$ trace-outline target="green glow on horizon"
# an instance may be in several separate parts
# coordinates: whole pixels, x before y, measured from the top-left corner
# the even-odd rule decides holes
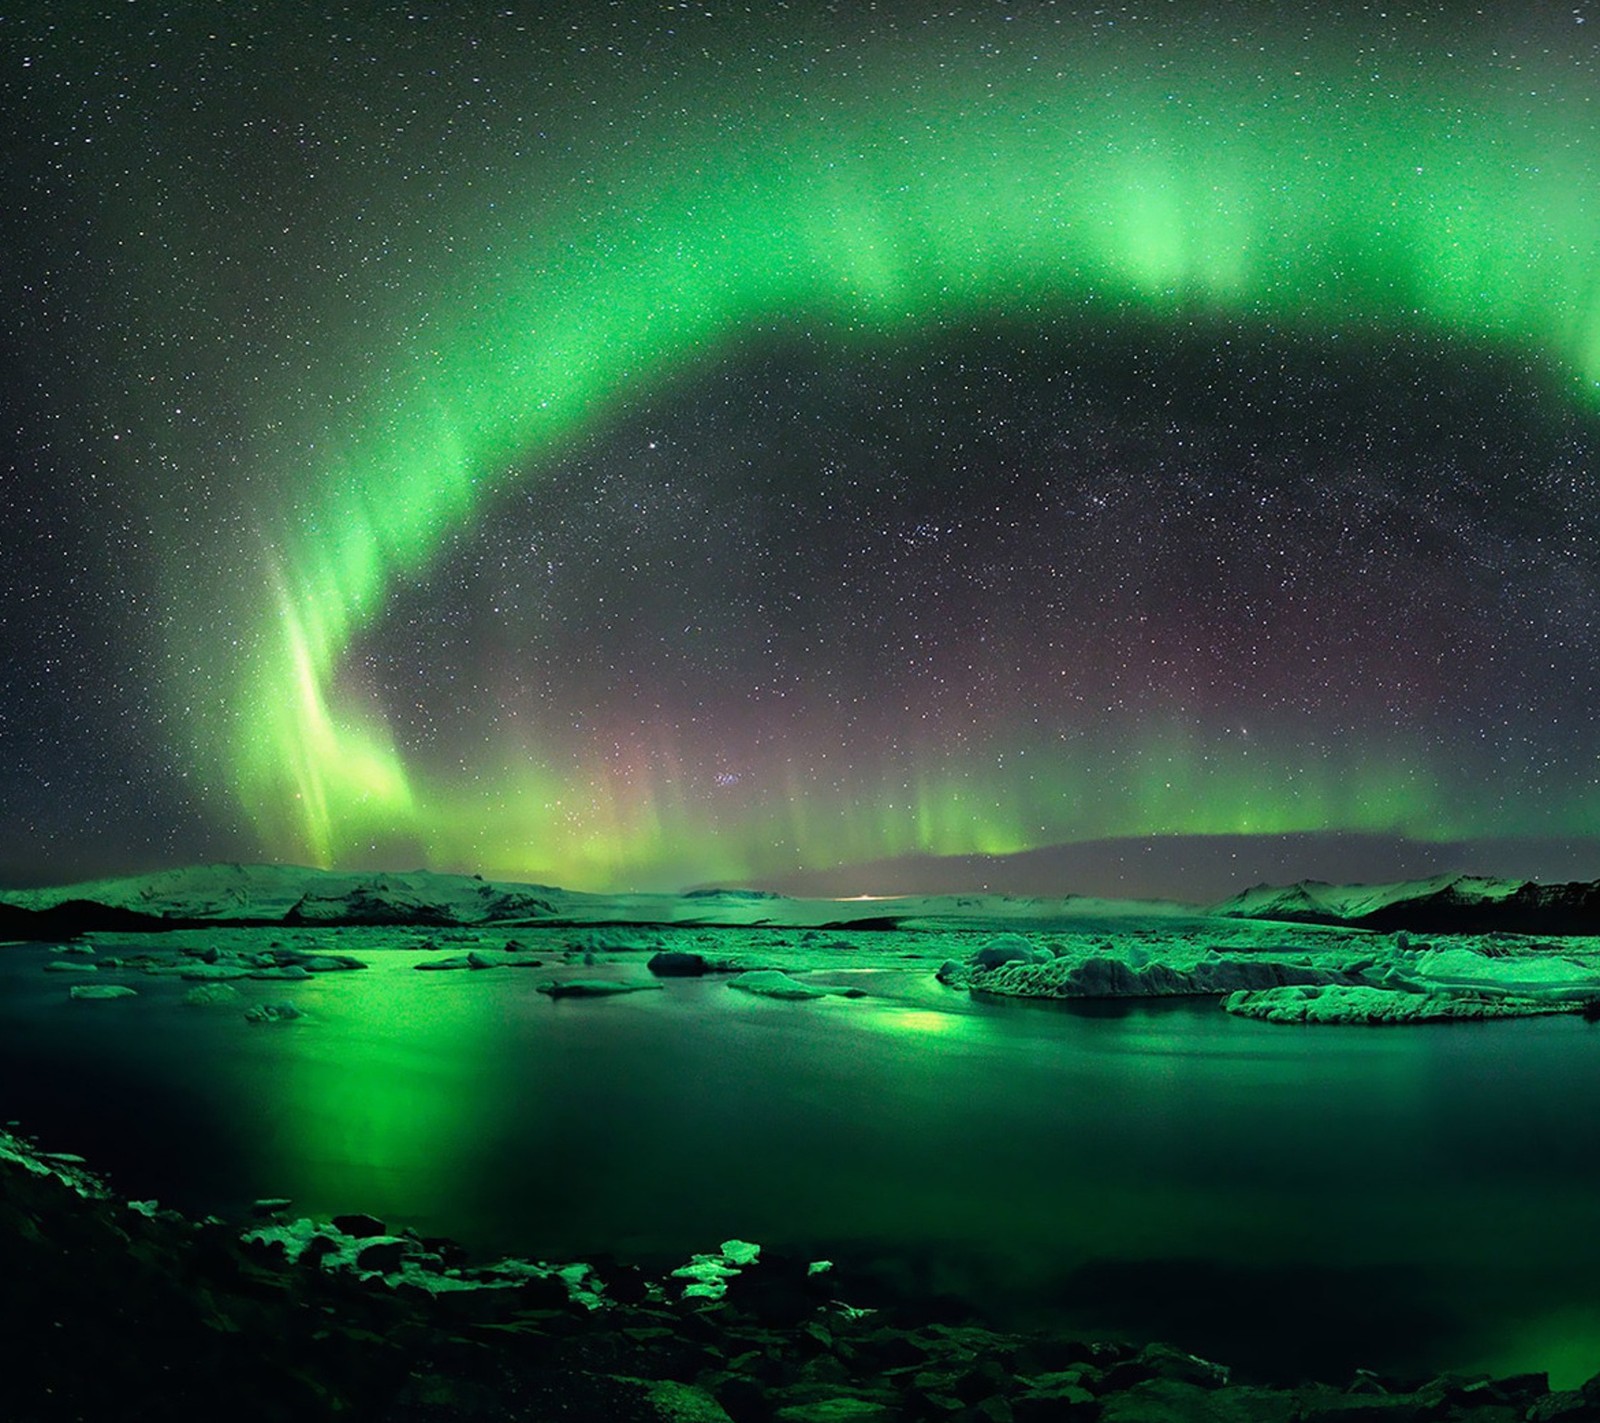
[[[1174,320],[1204,312],[1300,333],[1435,331],[1451,341],[1508,345],[1560,363],[1585,390],[1600,387],[1600,151],[1574,142],[1554,109],[1537,126],[1420,90],[1381,98],[1356,87],[1294,102],[1199,68],[1195,103],[1114,75],[1029,79],[968,94],[949,84],[911,105],[866,97],[834,123],[774,117],[734,140],[676,144],[618,169],[634,183],[553,231],[531,198],[526,249],[468,271],[434,303],[443,316],[371,382],[322,466],[296,476],[302,495],[280,526],[269,561],[279,586],[238,669],[221,729],[201,730],[270,852],[327,866],[348,861],[381,839],[418,846],[432,863],[599,887],[679,872],[702,879],[911,853],[996,853],[1103,835],[1375,829],[1435,838],[1494,827],[1453,819],[1422,751],[1386,759],[1350,749],[1313,774],[1292,745],[1269,746],[1247,762],[1216,741],[1168,745],[1161,724],[1137,727],[1119,762],[1041,747],[1024,770],[998,774],[939,761],[840,792],[804,783],[716,816],[658,774],[624,785],[607,765],[548,765],[538,744],[488,748],[481,768],[447,784],[417,768],[344,663],[353,637],[380,617],[395,580],[417,577],[490,498],[617,412],[624,400],[730,354],[748,333],[799,326],[840,344],[896,342],[945,321],[1025,316],[1060,322],[1088,309]],[[1556,810],[1574,824],[1594,808],[1571,799]]]

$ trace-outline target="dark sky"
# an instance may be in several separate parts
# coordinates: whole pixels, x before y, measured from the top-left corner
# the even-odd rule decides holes
[[[971,887],[1214,896],[1259,879],[1469,870],[1592,878],[1600,804],[1597,435],[1600,431],[1600,82],[1588,6],[1330,8],[1250,5],[854,7],[233,7],[131,4],[0,19],[6,198],[0,209],[0,475],[7,539],[0,570],[0,881],[54,880],[218,858],[472,870],[600,888],[747,882],[847,891]]]

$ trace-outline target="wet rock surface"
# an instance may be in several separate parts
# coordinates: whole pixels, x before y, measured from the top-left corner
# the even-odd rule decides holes
[[[370,1419],[406,1423],[451,1419],[606,1420],[610,1423],[1030,1423],[1052,1420],[1346,1423],[1574,1423],[1600,1417],[1600,1375],[1579,1389],[1552,1393],[1543,1374],[1500,1379],[1448,1375],[1417,1384],[1358,1373],[1344,1385],[1257,1386],[1218,1363],[1167,1345],[1000,1331],[969,1321],[920,1318],[917,1300],[847,1304],[856,1283],[823,1263],[766,1255],[748,1242],[726,1241],[711,1270],[652,1279],[616,1262],[555,1267],[508,1261],[472,1268],[449,1242],[423,1239],[368,1215],[249,1229],[118,1199],[79,1163],[0,1134],[0,1305],[8,1363],[0,1373],[0,1416],[13,1420],[221,1418],[244,1420]],[[685,1284],[716,1277],[722,1290],[692,1295]]]

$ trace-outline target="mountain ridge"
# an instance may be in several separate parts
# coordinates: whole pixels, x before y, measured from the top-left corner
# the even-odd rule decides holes
[[[91,931],[147,932],[209,926],[335,927],[340,925],[454,927],[623,923],[762,927],[913,927],[920,921],[1045,927],[1057,921],[1144,918],[1242,919],[1387,932],[1452,933],[1500,932],[1560,936],[1600,934],[1600,880],[1551,883],[1461,873],[1370,884],[1338,884],[1307,878],[1286,885],[1258,884],[1208,906],[1164,900],[1117,900],[1070,894],[1055,897],[984,894],[910,895],[879,898],[805,898],[746,887],[700,887],[681,893],[601,894],[425,870],[340,872],[293,866],[220,863],[50,887],[0,891],[0,936],[28,939],[60,938]]]

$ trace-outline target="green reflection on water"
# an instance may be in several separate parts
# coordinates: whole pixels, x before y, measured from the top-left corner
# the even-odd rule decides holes
[[[365,1210],[410,1222],[439,1225],[474,1209],[474,1181],[488,1168],[487,1151],[528,1082],[509,1082],[506,1064],[516,1037],[517,1002],[476,975],[416,973],[411,967],[421,954],[385,954],[353,984],[321,979],[296,988],[295,998],[311,1021],[263,1030],[246,1044],[240,1088],[258,1102],[265,1128],[253,1154],[264,1189],[290,1196],[305,1210]]]

